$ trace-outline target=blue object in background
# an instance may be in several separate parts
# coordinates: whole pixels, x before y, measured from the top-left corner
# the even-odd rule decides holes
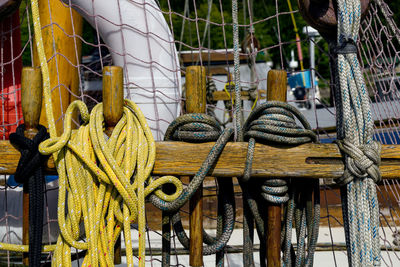
[[[392,144],[400,144],[400,137],[398,133],[393,131],[386,131],[384,132],[379,132],[374,134],[373,139],[373,140],[381,142],[383,144],[389,145]],[[319,140],[321,144],[322,143],[333,143],[336,138],[324,138]]]
[[[23,185],[16,182],[14,176],[15,175],[9,175],[8,179],[7,180],[7,185],[11,187],[15,187],[18,186],[22,187]],[[56,175],[46,175],[45,177],[46,183],[48,183],[58,179],[58,176]]]
[[[310,70],[306,70],[302,72],[291,73],[293,74],[288,74],[288,82],[290,87],[293,88],[303,87],[304,88],[311,88],[311,74]],[[319,82],[315,81],[314,81],[314,85],[317,86]]]

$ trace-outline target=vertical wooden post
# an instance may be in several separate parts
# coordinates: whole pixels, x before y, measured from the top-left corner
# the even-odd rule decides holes
[[[51,93],[54,115],[58,136],[63,132],[63,120],[59,119],[65,112],[70,103],[76,99],[76,96],[80,94],[79,89],[79,68],[75,67],[80,63],[82,45],[80,39],[75,36],[82,36],[83,19],[76,11],[65,6],[63,2],[59,0],[43,0],[38,2],[39,6],[39,13],[42,27],[42,32],[46,59],[49,60],[48,65],[50,76],[50,87],[53,89]],[[33,55],[34,66],[40,66],[37,50],[34,44]],[[43,125],[48,125],[44,106],[41,113],[40,123]],[[50,25],[46,27],[43,26]]]
[[[33,139],[38,132],[37,127],[39,121],[41,108],[42,98],[42,81],[41,72],[39,68],[26,67],[22,71],[22,83],[21,87],[22,97],[21,101],[23,117],[24,118],[25,130],[24,134],[26,138]],[[23,241],[22,239],[24,245],[29,245],[29,199],[28,186],[24,184],[23,191]],[[29,265],[29,253],[23,253],[23,264],[27,266]]]
[[[110,137],[115,126],[123,115],[123,107],[124,103],[123,96],[123,71],[122,67],[116,66],[105,66],[103,69],[103,77],[102,81],[103,85],[103,110],[104,118],[106,126],[105,133]],[[114,250],[114,264],[121,264],[121,237],[119,236],[116,242]]]
[[[281,265],[280,257],[281,245],[281,205],[273,204],[269,204],[267,212],[268,219],[267,220],[267,241],[266,239],[267,247],[267,267],[280,267]],[[282,70],[270,70],[268,74],[267,83],[267,101],[279,101],[286,102],[287,94],[287,75],[286,71]]]
[[[202,194],[203,188],[201,185],[196,193],[192,197],[189,202],[190,212],[190,266],[198,267],[203,265],[203,238],[202,234],[203,226],[203,207]],[[204,66],[189,66],[186,70],[186,111],[189,113],[206,113],[206,71]]]

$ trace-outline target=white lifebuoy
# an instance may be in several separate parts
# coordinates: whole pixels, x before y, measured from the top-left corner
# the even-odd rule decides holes
[[[121,0],[115,1],[93,0],[64,0],[82,15],[97,31],[110,50],[114,65],[123,66],[124,72],[125,96],[138,104],[146,117],[156,140],[161,140],[169,123],[176,118],[180,110],[181,78],[179,62],[173,36],[161,11],[154,0]]]

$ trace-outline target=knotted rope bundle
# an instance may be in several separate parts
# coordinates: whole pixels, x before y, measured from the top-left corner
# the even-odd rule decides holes
[[[295,108],[287,103],[275,101],[271,101],[257,106],[249,116],[243,128],[245,139],[249,139],[247,157],[245,171],[243,179],[247,181],[250,177],[251,168],[255,144],[255,140],[263,142],[283,144],[286,145],[296,145],[314,141],[316,140],[316,136],[304,116]],[[262,196],[269,202],[279,204],[285,203],[289,198],[287,193],[288,189],[286,180],[281,179],[266,179],[262,188]],[[295,118],[300,121],[303,127],[297,126]]]
[[[45,177],[44,179],[43,165],[47,157],[41,155],[38,150],[38,147],[41,142],[50,137],[46,129],[43,125],[38,125],[38,132],[32,140],[24,136],[25,125],[23,124],[17,127],[16,132],[10,135],[10,142],[17,147],[21,154],[15,175],[15,181],[28,186],[29,198],[29,266],[40,266],[42,246],[43,222],[44,191]]]
[[[159,198],[167,202],[175,200],[182,191],[182,185],[176,177],[166,176],[153,181],[150,175],[155,160],[155,142],[143,115],[134,102],[125,99],[124,113],[108,140],[104,133],[104,121],[102,104],[95,105],[90,115],[85,104],[80,101],[75,101],[68,107],[64,121],[64,133],[59,137],[53,137],[40,144],[39,149],[42,154],[49,155],[53,153],[57,153],[56,163],[59,176],[58,218],[61,234],[58,239],[54,260],[54,265],[71,266],[71,247],[87,251],[83,264],[85,266],[113,266],[114,243],[123,228],[128,266],[133,266],[133,259],[131,239],[131,223],[137,222],[139,230],[139,266],[144,266],[145,246],[145,197],[153,192]],[[71,128],[72,116],[75,109],[79,109],[84,124],[74,133]],[[165,183],[172,183],[176,188],[176,193],[169,195],[165,194],[158,188]],[[86,240],[81,242],[81,236],[80,227],[82,221]]]
[[[320,212],[319,199],[319,181],[295,180],[289,182],[284,179],[265,179],[261,185],[255,181],[250,181],[252,162],[256,140],[264,143],[286,145],[296,145],[316,141],[316,136],[304,116],[295,108],[287,103],[276,101],[270,101],[255,108],[244,125],[243,130],[245,139],[249,139],[247,157],[244,175],[240,182],[247,207],[252,213],[245,212],[244,232],[245,238],[245,250],[244,259],[245,265],[254,266],[254,262],[252,254],[252,237],[248,236],[251,232],[245,228],[251,227],[251,223],[254,219],[262,246],[265,246],[266,234],[264,219],[261,213],[263,204],[256,195],[254,187],[261,186],[260,194],[263,200],[276,204],[287,203],[285,214],[285,224],[282,237],[284,256],[283,261],[285,266],[312,266],[315,247],[317,241]],[[295,223],[298,243],[298,251],[296,256],[291,242],[292,238],[292,229],[294,219]],[[307,248],[305,240],[307,235],[308,237]],[[297,125],[296,119],[300,122],[301,126]]]
[[[216,141],[208,156],[203,163],[201,168],[190,182],[187,188],[183,189],[183,193],[175,201],[167,203],[161,201],[154,195],[149,197],[150,201],[156,206],[165,211],[169,212],[169,216],[179,240],[186,249],[189,249],[189,239],[184,230],[180,219],[179,210],[191,197],[198,189],[211,168],[216,162],[219,156],[226,144],[232,136],[233,130],[229,129],[222,131],[220,126],[216,119],[208,115],[202,114],[186,114],[179,117],[170,124],[165,135],[165,140],[170,140],[190,142],[205,142]],[[203,250],[203,255],[209,255],[214,254],[222,250],[226,245],[233,231],[235,218],[235,206],[232,181],[225,178],[217,179],[219,188],[223,188],[218,195],[218,201],[223,203],[223,214],[219,216],[218,223],[222,225],[222,234],[216,238],[209,235],[203,230],[204,241],[207,245]],[[166,235],[170,238],[168,234],[163,233],[164,239]],[[164,262],[170,262],[166,258]]]
[[[344,223],[349,264],[351,266],[380,266],[379,225],[379,210],[375,184],[380,180],[379,165],[380,145],[372,140],[373,134],[373,124],[368,92],[360,67],[357,56],[357,42],[361,16],[361,9],[360,0],[338,0],[337,4],[338,12],[338,27],[336,44],[331,43],[332,53],[337,56],[335,83],[339,85],[335,93],[337,116],[337,144],[344,155],[345,165],[344,176],[337,180],[340,185],[347,185],[342,188],[342,202]]]

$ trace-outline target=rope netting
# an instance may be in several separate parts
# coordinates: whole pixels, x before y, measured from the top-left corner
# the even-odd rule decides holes
[[[314,29],[309,28],[299,12],[296,1],[257,1],[247,0],[237,1],[238,21],[236,26],[232,16],[232,1],[214,0],[181,1],[177,0],[118,0],[114,1],[94,0],[41,0],[39,3],[46,55],[49,67],[54,112],[58,134],[62,133],[62,124],[68,104],[76,99],[83,100],[91,108],[102,100],[102,70],[104,66],[118,65],[124,68],[124,95],[137,103],[147,119],[155,139],[162,140],[167,126],[179,115],[185,113],[185,71],[187,66],[200,65],[207,69],[207,113],[215,118],[224,127],[235,126],[235,90],[242,90],[241,111],[244,121],[256,106],[266,101],[268,70],[273,69],[287,70],[289,81],[287,101],[301,110],[322,143],[329,143],[336,139],[335,127],[336,123],[334,102],[331,88],[336,86],[330,78],[330,57],[328,44]],[[400,114],[400,32],[392,11],[400,6],[393,1],[373,0],[360,28],[359,56],[370,97],[374,128],[374,139],[384,144],[400,144],[399,122]],[[1,103],[0,116],[0,133],[3,140],[22,122],[21,101],[21,66],[40,66],[34,40],[32,15],[29,1],[23,1],[18,12],[0,22]],[[320,232],[314,261],[316,266],[347,266],[347,257],[341,207],[340,190],[333,180],[320,179],[321,211]],[[400,183],[396,180],[384,180],[377,187],[380,210],[380,241],[383,266],[398,266],[400,262]],[[4,176],[0,181],[0,241],[22,244],[22,188],[14,182],[12,176]],[[161,266],[161,211],[146,202],[146,215],[147,219],[146,262],[149,266]],[[242,266],[243,212],[239,182],[234,178],[236,209],[235,229],[226,249],[225,264],[229,266]],[[43,243],[55,244],[58,235],[57,214],[57,176],[47,176]],[[220,190],[215,179],[208,176],[204,183],[204,228],[215,234],[217,226],[217,195]],[[176,266],[189,266],[188,252],[180,244],[176,235],[172,233],[171,265]],[[0,251],[0,265],[20,264],[22,253]],[[189,227],[189,209],[187,204],[180,212],[185,230]],[[215,261],[215,256],[205,256],[205,266],[212,266]],[[138,239],[132,238],[134,255],[138,254]],[[234,47],[235,28],[239,41],[240,47]],[[137,237],[137,225],[132,225],[133,237]],[[52,256],[50,252],[42,259],[49,262]],[[255,240],[255,250],[258,254],[259,242]],[[235,52],[239,60],[235,70]],[[77,258],[80,251],[73,251]],[[190,181],[183,179],[185,186]],[[77,126],[80,118],[75,117]]]

